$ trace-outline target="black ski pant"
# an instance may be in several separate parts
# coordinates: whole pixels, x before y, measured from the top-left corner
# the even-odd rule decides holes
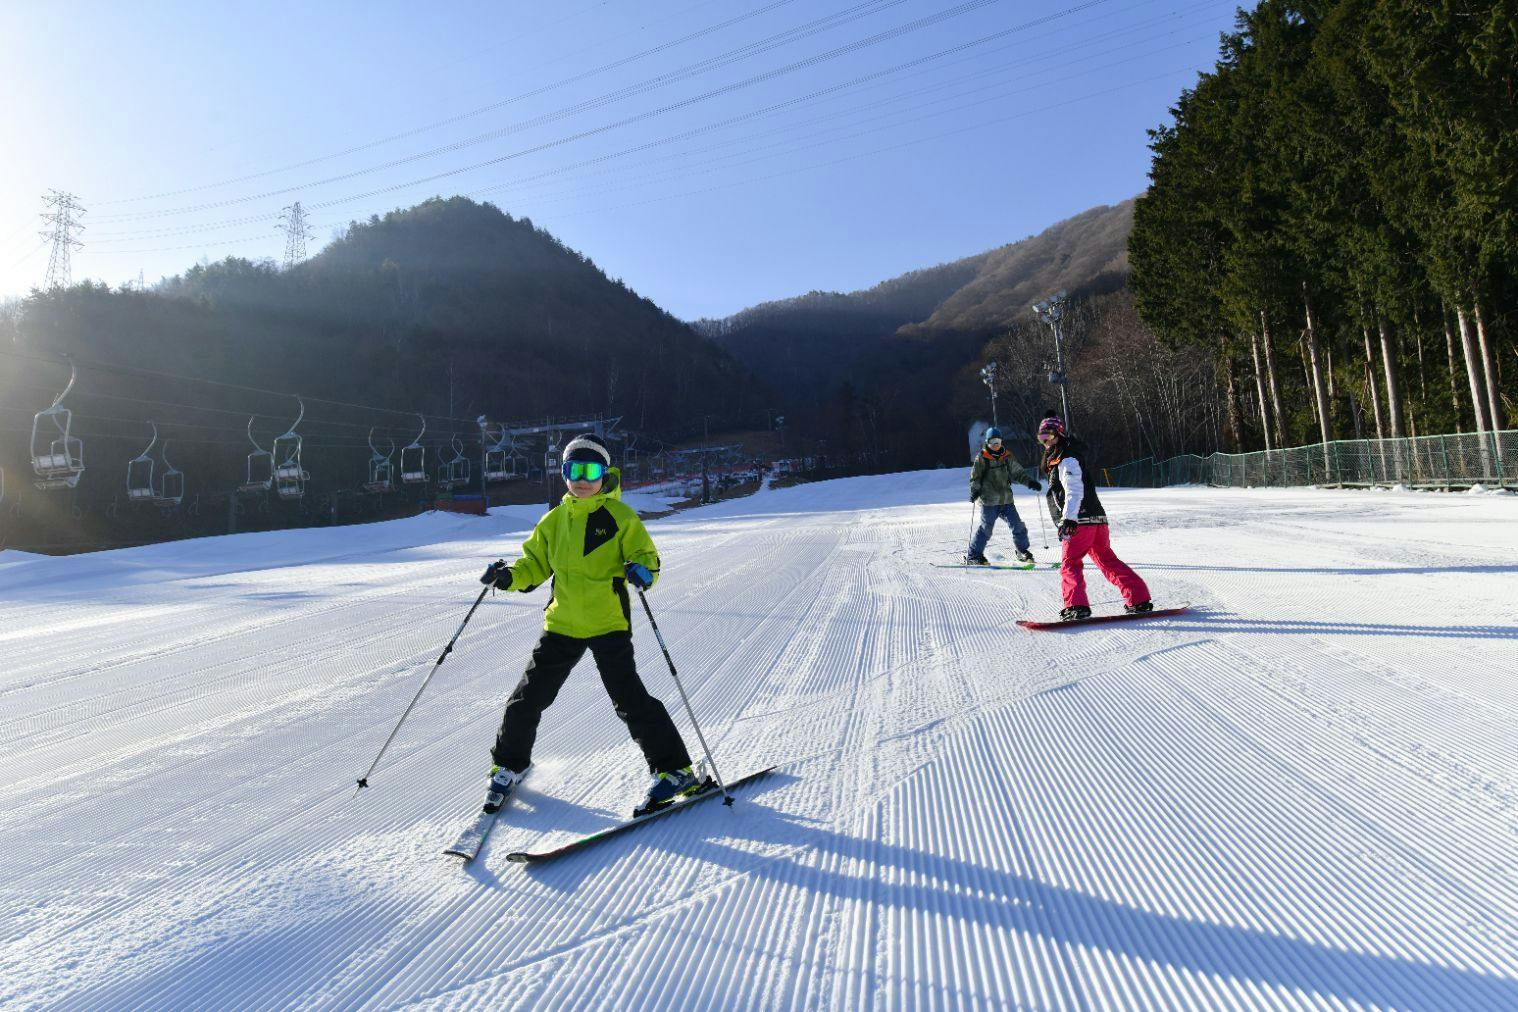
[[[603,684],[618,714],[643,752],[652,774],[684,768],[692,763],[682,739],[663,703],[648,693],[636,670],[631,631],[622,631],[584,639],[546,631],[534,649],[525,672],[508,701],[492,755],[495,764],[518,772],[528,767],[542,712],[551,705],[573,668],[588,648],[594,656]]]

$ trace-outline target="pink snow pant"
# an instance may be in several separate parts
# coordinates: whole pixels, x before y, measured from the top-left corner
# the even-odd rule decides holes
[[[1072,536],[1062,542],[1061,584],[1065,607],[1090,605],[1086,591],[1082,560],[1089,554],[1104,577],[1119,589],[1126,603],[1130,605],[1150,600],[1150,594],[1143,580],[1114,554],[1110,546],[1109,527],[1104,524],[1079,524]]]

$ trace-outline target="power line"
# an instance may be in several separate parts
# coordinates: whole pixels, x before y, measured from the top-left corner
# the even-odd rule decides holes
[[[470,191],[467,195],[476,196],[527,185],[533,182],[558,178],[582,169],[728,127],[741,122],[767,116],[838,94],[846,90],[870,83],[883,76],[909,69],[914,73],[923,73],[927,69],[926,64],[941,57],[944,53],[938,53],[889,68],[861,76],[802,96],[713,123],[569,165],[557,167],[516,179]],[[879,100],[777,128],[769,133],[784,133],[792,136],[795,128],[849,114],[895,104],[901,99],[894,97],[883,100]],[[128,253],[139,253],[196,249],[231,246],[243,242],[256,241],[262,237],[253,236],[180,246],[99,252]],[[1046,52],[1031,62],[1041,62],[1117,35],[1130,35],[1136,26],[1126,27],[1091,37],[1073,45]],[[649,166],[661,161],[686,158],[690,155],[719,149],[737,143],[751,143],[756,136],[761,137],[766,134],[741,136],[702,148],[690,149],[643,163]],[[963,80],[983,78],[984,71],[966,77],[956,78],[916,90],[915,94],[923,94],[948,87]],[[1109,69],[1177,46],[1168,46],[1142,54],[1138,57],[1104,64],[1102,69]],[[217,229],[219,225],[212,224],[179,230],[169,230],[166,234]],[[1131,37],[1125,45],[1096,55],[1106,55],[1132,48],[1134,43]],[[538,199],[561,199],[573,195],[572,190]],[[1147,23],[1154,24],[1178,16],[1180,12],[1173,12]],[[944,66],[967,62],[974,56],[964,55]],[[849,135],[833,136],[832,140],[844,140],[862,135],[859,131]],[[1185,9],[1186,13],[1209,6],[1207,1]],[[805,150],[819,145],[809,144],[790,148],[791,151]],[[1010,44],[992,48],[984,52],[995,52],[1011,48]],[[681,178],[677,176],[654,177],[653,182]],[[638,206],[667,198],[662,197],[625,206]],[[954,49],[959,50],[977,45],[980,39]],[[976,102],[954,107],[960,109],[983,103]],[[711,188],[688,192],[693,194],[711,192]],[[723,188],[732,185],[742,185],[743,181],[716,187]],[[723,159],[716,159],[706,164],[717,164]],[[838,163],[834,160],[822,164],[829,165]],[[752,181],[759,181],[775,177],[769,176]],[[804,171],[807,167],[803,166],[793,171]],[[780,175],[794,174],[788,171]],[[969,93],[986,89],[980,88]]]
[[[490,159],[343,198],[316,203],[311,207],[323,208],[434,181],[530,155],[670,113],[884,43],[990,5],[999,0],[968,0],[956,6],[894,27],[832,49],[666,105]],[[671,81],[776,47],[784,42],[814,34],[834,24],[820,25],[814,22],[766,40],[710,60],[477,137],[374,166],[299,185],[213,202],[138,214],[107,216],[112,220],[137,220],[215,209],[338,182],[498,138],[527,127],[541,125],[663,86]],[[1069,8],[990,35],[964,45],[974,45],[1042,25],[1111,0],[1088,0]],[[905,0],[878,0],[849,9],[892,6]],[[845,20],[854,20],[865,15],[855,13]]]
[[[432,182],[455,175],[540,152],[661,115],[789,73],[861,49],[986,4],[995,0],[975,0],[786,66],[646,112],[480,162],[428,176],[312,204],[316,208],[328,208]],[[860,76],[849,81],[625,150],[622,154],[632,153],[733,125],[848,88],[863,84],[1058,21],[1080,11],[1105,4],[1111,0],[1088,1],[885,69]],[[147,218],[207,209],[247,201],[257,197],[243,197],[211,204],[117,218]]]
[[[44,239],[44,241],[36,247],[13,262],[10,266],[12,268],[16,267],[30,259],[43,249],[47,247],[49,243],[49,239]]]
[[[742,135],[699,148],[689,148],[630,166],[624,166],[604,171],[614,171],[625,180],[627,171],[673,160],[680,162],[683,170],[680,174],[645,178],[624,182],[617,189],[682,178],[693,165],[707,164],[714,165],[734,156],[726,156],[703,163],[693,163],[688,160],[692,156],[744,144],[743,155],[755,152],[754,142],[767,136],[780,135],[789,141],[798,140],[796,129],[846,117],[853,126],[866,121],[858,119],[860,114],[899,103],[901,98],[893,97],[845,107],[803,120],[790,122],[770,130]],[[486,194],[552,180],[563,175],[613,160],[631,153],[710,131],[712,124],[697,129],[627,149],[470,191],[467,195],[476,197]],[[1125,28],[1063,48],[1049,51],[1033,61],[1020,61],[995,68],[979,68],[970,74],[942,81],[915,90],[913,94],[919,96],[946,89],[966,81],[984,82],[993,70],[1002,70],[1055,58],[1113,36],[1131,34],[1131,28]],[[984,84],[948,97],[893,110],[874,118],[879,119],[940,104],[948,100],[995,90],[1006,95],[1007,85],[1016,81],[992,85]],[[1210,35],[1151,50],[1130,58],[1101,64],[1099,69],[1106,70],[1201,41],[1210,41]],[[829,141],[846,140],[915,121],[910,119],[869,130],[846,134],[826,133],[811,135],[824,137]],[[858,79],[801,97],[808,102],[831,97],[858,83],[863,79]],[[772,144],[773,152],[763,157],[794,153],[819,146],[813,143],[787,146]],[[1086,74],[1075,74],[1020,89],[1027,91],[1079,79]],[[743,118],[754,118],[790,108],[795,103],[786,103],[783,107],[769,106]],[[1088,59],[1125,51],[1132,48],[1131,40],[1122,46],[1094,54]],[[986,99],[950,107],[946,112],[962,111],[990,100]],[[571,196],[578,191],[567,190],[557,194],[535,199],[558,199]],[[967,57],[955,62],[966,62]]]
[[[259,179],[357,153],[458,123],[599,75],[751,19],[790,4],[796,0],[776,0],[763,6],[708,27],[540,87],[432,123],[327,154],[259,172],[179,189],[134,197],[100,201],[101,206],[161,199]],[[571,15],[554,24],[566,22],[579,15]],[[604,2],[592,6],[604,6]]]
[[[1114,94],[1135,86],[1169,78],[1179,74],[1194,73],[1194,68],[1187,67],[1162,73],[1032,110],[1026,110],[903,142],[843,156],[823,162],[791,168],[767,175],[723,183],[701,189],[663,195],[639,201],[606,207],[582,209],[559,217],[574,217],[589,214],[601,214],[678,198],[704,194],[740,186],[782,178],[894,151],[972,131],[983,130],[987,127]]]
[[[881,76],[902,73],[904,65],[897,65],[733,118],[571,164],[547,169],[534,174],[469,191],[468,196],[477,196],[525,185],[535,180],[557,178],[581,169],[734,125],[738,122],[762,117],[827,98],[849,89],[874,83]],[[1036,58],[1019,61],[1019,66],[1046,62],[1114,37],[1126,37],[1126,45],[1097,55],[1105,55],[1131,48],[1139,41],[1132,38],[1134,31],[1181,18],[1196,11],[1216,6],[1215,0],[1203,1],[1142,22],[1087,37],[1068,46],[1043,50]],[[107,236],[124,236],[128,238],[96,238],[94,248],[102,242],[139,241],[143,238],[212,231],[237,224],[268,219],[276,216],[265,215],[230,219],[217,223],[137,233],[103,233]],[[1021,41],[1014,39],[1001,45],[961,54],[957,58],[941,62],[931,57],[939,68],[965,63],[1016,47]],[[750,142],[758,134],[738,137],[701,149],[666,156],[643,164],[650,164],[737,143]],[[917,88],[916,94],[942,89],[960,81],[985,76],[983,68],[968,76],[943,81],[926,88]],[[900,98],[892,97],[853,107],[856,111],[872,109],[898,102]],[[119,252],[154,252],[204,248],[204,243],[147,250],[135,250]],[[778,128],[775,132],[786,132],[821,120],[814,118]],[[913,60],[920,65],[907,67],[910,74],[922,74],[936,68]],[[225,246],[252,239],[222,239],[212,245]],[[1139,4],[1121,8],[1126,11],[1146,6]],[[833,113],[821,118],[830,118],[843,113]],[[1128,61],[1104,65],[1109,68]]]

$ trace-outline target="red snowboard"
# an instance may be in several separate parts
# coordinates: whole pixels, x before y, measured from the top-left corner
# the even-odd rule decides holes
[[[1185,604],[1171,608],[1159,609],[1143,614],[1094,615],[1086,619],[1042,621],[1022,620],[1016,623],[1022,627],[1034,630],[1058,629],[1103,623],[1120,622],[1178,615],[1186,612],[1189,606]]]

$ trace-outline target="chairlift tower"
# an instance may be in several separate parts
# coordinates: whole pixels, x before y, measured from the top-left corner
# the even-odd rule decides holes
[[[283,267],[287,271],[307,259],[306,242],[314,236],[309,230],[305,212],[300,202],[297,201],[283,209],[281,224],[277,227],[286,233],[286,243]]]
[[[1062,289],[1049,298],[1033,304],[1032,308],[1040,321],[1051,327],[1055,338],[1056,360],[1055,369],[1048,374],[1049,381],[1059,386],[1061,397],[1061,408],[1063,415],[1063,420],[1067,430],[1074,428],[1068,401],[1068,380],[1063,355],[1063,336],[1061,322],[1069,301],[1067,292]]]
[[[85,245],[74,234],[84,229],[84,225],[76,219],[85,213],[74,194],[52,190],[42,198],[48,209],[41,217],[52,227],[38,234],[51,243],[52,248],[44,284],[44,291],[71,285],[71,255],[73,250],[80,249]]]

